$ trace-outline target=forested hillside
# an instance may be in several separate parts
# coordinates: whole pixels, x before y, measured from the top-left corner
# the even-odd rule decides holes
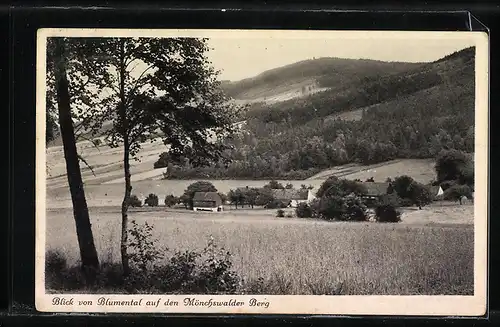
[[[215,178],[305,178],[325,168],[350,162],[375,163],[397,158],[434,158],[441,149],[456,149],[468,152],[474,152],[474,66],[475,48],[468,48],[431,63],[411,64],[395,69],[396,63],[379,64],[379,68],[387,70],[385,75],[375,68],[375,74],[344,76],[317,74],[316,82],[331,89],[316,94],[271,105],[257,104],[250,107],[245,117],[247,123],[241,134],[229,143],[234,147],[225,154],[233,160],[228,166],[220,164],[207,168],[193,168],[187,162],[183,167],[170,165],[167,174],[168,178],[206,177]],[[280,69],[240,83],[239,89],[229,90],[232,96],[257,89],[259,79],[268,87],[278,79]],[[334,114],[364,108],[361,119],[356,121],[345,121],[331,118]],[[166,166],[169,160],[165,155],[157,166]],[[369,61],[351,60],[362,66]]]
[[[257,97],[273,96],[278,92],[282,92],[296,84],[299,84],[305,81],[315,81],[319,87],[329,87],[354,83],[365,78],[375,78],[390,73],[396,73],[403,72],[423,65],[416,63],[387,62],[363,59],[319,58],[303,61],[266,71],[255,77],[235,82],[223,81],[222,85],[228,95],[234,98],[243,100],[246,99],[251,100]]]

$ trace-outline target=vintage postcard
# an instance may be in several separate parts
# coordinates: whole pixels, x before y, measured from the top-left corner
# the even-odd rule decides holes
[[[479,32],[203,30],[40,29],[37,43],[36,309],[45,312],[164,313],[477,316],[487,313],[488,175],[488,34]]]

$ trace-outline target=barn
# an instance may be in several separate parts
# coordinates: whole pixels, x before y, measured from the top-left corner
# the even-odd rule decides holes
[[[380,197],[385,194],[387,194],[390,189],[390,183],[369,182],[365,182],[362,184],[366,187],[367,193],[362,197],[369,206],[375,204]]]
[[[222,200],[220,196],[217,192],[195,192],[193,199],[193,211],[204,211],[219,212],[223,210]]]

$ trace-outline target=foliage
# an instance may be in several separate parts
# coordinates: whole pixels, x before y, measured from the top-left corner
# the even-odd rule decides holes
[[[415,204],[414,200],[413,200],[409,198],[403,198],[405,199],[400,199],[399,206],[402,207],[411,207]]]
[[[170,207],[171,207],[179,203],[180,199],[177,197],[171,194],[172,195],[166,195],[164,202],[165,206]]]
[[[405,175],[403,175],[395,178],[391,185],[399,197],[403,199],[410,198],[411,198],[411,186],[414,182],[413,178],[409,176]]]
[[[277,213],[276,217],[284,217],[285,215],[285,211],[281,209],[280,209],[276,211],[278,212]]]
[[[229,146],[222,140],[230,138],[235,130],[233,123],[239,111],[223,93],[217,80],[218,72],[211,67],[206,55],[209,50],[206,39],[188,38],[120,38],[82,38],[66,39],[76,54],[74,76],[78,79],[77,83],[70,83],[70,89],[76,96],[74,100],[76,107],[75,118],[93,135],[101,133],[109,147],[122,147],[124,152],[123,165],[125,182],[123,204],[130,203],[131,189],[130,159],[135,159],[144,141],[153,142],[157,136],[168,146],[169,154],[174,158],[187,157],[191,166],[206,166],[218,161],[228,162],[224,152]],[[129,273],[127,252],[127,239],[128,205],[122,205],[122,218],[121,255],[125,274]],[[102,129],[105,122],[110,124],[110,128]],[[97,78],[86,80],[87,74]],[[96,82],[87,86],[90,81]],[[74,87],[81,86],[81,90]]]
[[[345,201],[346,211],[343,215],[340,216],[340,220],[349,221],[365,221],[368,219],[367,212],[367,208],[360,197],[353,195],[349,195],[344,198]]]
[[[313,211],[313,215],[326,220],[353,221],[365,221],[368,219],[367,212],[367,207],[359,196],[353,194],[344,197],[338,196],[328,196],[320,198],[317,202],[314,202],[310,205]]]
[[[271,203],[275,201],[275,199],[272,193],[265,189],[260,189],[258,192],[258,194],[255,200],[255,205],[262,206],[266,206]]]
[[[297,217],[302,218],[311,218],[313,215],[313,211],[309,204],[305,203],[299,203],[296,208],[295,210],[296,214]]]
[[[136,220],[131,220],[131,228],[129,231],[130,236],[128,240],[129,253],[129,257],[131,265],[137,267],[142,273],[146,273],[150,270],[154,268],[154,263],[161,259],[162,259],[162,252],[158,250],[158,239],[153,238],[153,226],[146,222],[142,225],[137,224]]]
[[[410,195],[411,201],[415,204],[420,207],[430,204],[433,200],[434,196],[432,195],[430,190],[429,187],[417,182],[413,182],[410,186]]]
[[[284,208],[288,207],[288,203],[285,203],[284,201],[276,199],[272,199],[272,200],[264,205],[264,208],[269,209]]]
[[[131,195],[129,201],[129,205],[132,207],[142,207],[142,201],[135,195]]]
[[[131,253],[131,273],[126,277],[119,265],[109,262],[103,263],[97,277],[97,283],[93,285],[86,285],[79,266],[68,266],[64,255],[59,252],[48,251],[46,262],[46,287],[51,290],[64,291],[80,290],[85,288],[87,292],[105,292],[110,290],[121,293],[186,294],[235,294],[241,287],[241,279],[233,268],[232,263],[233,255],[222,247],[217,246],[212,237],[201,251],[192,250],[178,251],[165,261],[161,260],[161,254],[154,244],[147,240],[152,236],[150,227],[136,225],[135,222],[131,222],[137,232],[136,240],[141,242],[133,242],[135,250]]]
[[[323,219],[328,220],[340,219],[346,214],[347,210],[347,206],[346,206],[344,198],[340,196],[328,196],[322,197],[319,201],[318,212],[318,216]]]
[[[455,180],[459,180],[462,184],[473,185],[474,177],[474,166],[472,160],[467,153],[453,149],[451,150],[444,150],[440,152],[436,160],[435,166],[437,177],[437,181],[440,182]]]
[[[144,204],[149,206],[151,207],[155,207],[159,205],[159,200],[157,195],[153,193],[150,193],[147,197],[144,202]]]
[[[329,167],[351,163],[372,164],[398,158],[435,158],[442,149],[453,149],[469,153],[474,151],[474,57],[464,50],[456,57],[446,59],[446,66],[442,61],[418,66],[411,76],[384,74],[378,79],[372,80],[359,77],[355,78],[358,82],[311,95],[274,104],[254,104],[249,108],[245,126],[242,131],[226,142],[232,146],[226,152],[232,163],[216,163],[208,167],[193,167],[184,163],[175,167],[168,178],[187,179],[191,178],[274,179],[289,180],[307,178]],[[371,104],[377,104],[364,110],[361,119],[350,121],[336,118],[336,114],[365,107]]]
[[[285,187],[280,183],[275,180],[271,180],[268,184],[264,185],[264,188],[275,189],[285,189]],[[293,185],[292,186],[293,188]]]
[[[385,194],[380,197],[379,198],[377,202],[376,206],[391,206],[396,208],[404,205],[402,205],[403,200],[395,193],[390,193],[392,194]]]
[[[460,199],[463,195],[469,199],[473,198],[472,197],[472,191],[470,187],[466,185],[459,185],[457,184],[452,186],[445,190],[443,196],[444,200],[452,200],[456,201]]]
[[[375,210],[376,216],[377,221],[380,222],[393,222],[392,223],[401,221],[401,212],[396,209],[397,208],[392,205],[388,204],[381,204],[383,205],[378,205]]]
[[[365,185],[359,182],[351,180],[345,179],[340,179],[334,176],[332,176],[322,183],[316,194],[317,197],[330,196],[346,196],[352,193],[358,195],[362,195],[367,194],[367,190]]]
[[[230,203],[235,205],[235,208],[237,208],[239,204],[240,206],[244,204],[245,202],[245,194],[239,189],[235,189],[237,190],[230,190],[230,193],[229,191],[228,196]]]

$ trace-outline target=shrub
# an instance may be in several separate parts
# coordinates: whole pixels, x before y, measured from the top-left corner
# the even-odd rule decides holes
[[[394,190],[400,198],[404,199],[405,198],[411,198],[411,194],[410,187],[411,185],[414,181],[412,177],[405,175],[397,177],[393,181],[392,186]]]
[[[157,284],[156,289],[161,292],[171,292],[189,294],[234,294],[238,290],[241,281],[238,275],[232,268],[231,253],[223,248],[216,245],[212,237],[211,237],[206,247],[201,251],[192,251],[176,252],[165,266],[159,267],[155,270],[153,277]]]
[[[281,209],[277,210],[277,216],[275,217],[284,217],[285,215],[285,211]]]
[[[175,205],[179,202],[179,198],[173,195],[167,195],[164,200],[165,206],[170,207],[174,206]]]
[[[148,196],[145,200],[144,204],[149,206],[151,207],[155,207],[159,205],[159,200],[157,195],[153,193],[152,193],[148,195]]]
[[[344,198],[337,196],[327,196],[329,197],[324,197],[320,199],[319,204],[319,208],[318,213],[320,218],[327,220],[339,219],[346,213],[347,209]]]
[[[394,207],[400,207],[401,205],[402,200],[396,193],[392,193],[390,194],[385,194],[380,197],[377,202],[375,206],[376,207],[382,205],[390,205]]]
[[[138,225],[134,219],[130,222],[132,227],[129,231],[130,236],[128,245],[129,251],[129,256],[130,264],[137,267],[139,269],[145,274],[149,269],[153,268],[154,263],[158,260],[162,258],[162,254],[157,248],[158,240],[153,238],[153,226],[146,222],[142,225]]]
[[[344,196],[348,195],[352,193],[359,195],[367,194],[367,188],[363,183],[356,181],[345,179],[339,179],[333,175],[327,179],[320,187],[316,193],[317,197],[332,196]]]
[[[469,199],[473,198],[472,197],[472,192],[470,187],[466,185],[459,185],[457,184],[452,186],[444,191],[443,198],[446,200],[450,200],[455,201],[459,199],[463,196],[465,196]]]
[[[400,201],[399,206],[404,207],[412,207],[414,203],[412,199],[406,198],[402,199],[400,199]]]
[[[268,203],[264,206],[267,209],[273,209],[282,208],[286,208],[288,205],[282,201],[280,200],[274,199]]]
[[[105,262],[101,263],[101,268],[97,275],[97,282],[92,285],[86,285],[79,265],[68,267],[65,258],[61,253],[49,251],[46,255],[46,288],[52,291],[60,291],[83,290],[94,293],[100,293],[111,290],[120,293],[144,293],[163,294],[167,293],[186,294],[235,294],[241,286],[241,279],[232,268],[232,254],[223,248],[216,245],[212,237],[209,241],[207,246],[201,251],[191,251],[177,252],[164,263],[159,264],[160,257],[153,241],[148,243],[147,239],[152,237],[151,228],[146,225],[139,226],[134,223],[130,236],[137,245],[131,245],[131,264],[129,276],[124,277],[121,264]],[[150,258],[145,261],[141,258]],[[142,251],[143,255],[138,255]]]
[[[375,212],[377,221],[380,222],[400,222],[401,220],[401,212],[400,212],[393,206],[389,204],[384,204],[376,207]]]
[[[340,216],[340,220],[349,221],[365,221],[368,219],[367,212],[367,208],[364,204],[361,198],[357,196],[349,196],[345,197],[345,203],[346,209],[344,214]]]
[[[313,216],[313,211],[311,207],[306,203],[299,203],[296,209],[295,210],[296,216],[300,218],[309,218]]]
[[[142,203],[140,199],[135,195],[131,195],[129,201],[129,205],[132,207],[142,207]]]

